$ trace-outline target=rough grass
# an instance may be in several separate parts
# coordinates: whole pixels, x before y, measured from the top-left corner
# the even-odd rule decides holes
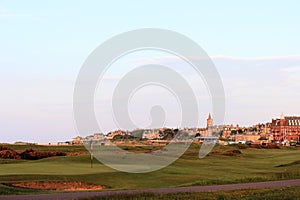
[[[17,188],[8,186],[1,184],[0,185],[0,195],[8,195],[25,194],[34,194],[32,193],[36,194],[43,193],[43,191],[40,191],[31,189]]]
[[[296,165],[300,166],[300,160],[299,160],[286,164],[282,164],[275,167],[287,167]]]
[[[267,199],[278,200],[287,200],[296,199],[294,200],[300,199],[299,193],[300,187],[281,187],[283,188],[270,189],[266,189],[244,190],[226,191],[210,192],[188,193],[182,193],[160,194],[149,194],[149,193],[134,195],[117,195],[104,197],[84,198],[87,200],[122,200],[120,199],[126,200],[130,200],[134,199],[137,200],[141,199],[146,200],[166,200],[170,199],[183,200],[191,199],[190,200],[231,200],[263,200]]]
[[[213,152],[203,159],[198,159],[199,149],[199,145],[193,144],[180,159],[169,166],[160,170],[154,172],[143,174],[132,174],[120,172],[107,167],[99,162],[94,161],[93,169],[90,166],[90,159],[89,155],[84,155],[68,157],[55,157],[32,161],[0,160],[0,183],[10,182],[33,181],[83,181],[89,183],[110,186],[110,190],[131,189],[137,189],[187,186],[220,184],[274,180],[300,178],[299,164],[290,164],[299,161],[300,150],[296,148],[268,149],[258,149],[252,148],[240,149],[236,146],[218,146],[214,148]],[[37,150],[71,152],[86,151],[82,146],[76,146],[72,147],[38,147]],[[224,152],[232,151],[237,149],[241,152],[235,156],[225,156]],[[0,187],[0,194],[4,194],[8,191],[15,190],[15,188]],[[9,147],[21,150],[29,147],[11,146]],[[18,191],[15,193],[36,193],[36,191]],[[150,149],[143,149],[139,148],[142,152]]]

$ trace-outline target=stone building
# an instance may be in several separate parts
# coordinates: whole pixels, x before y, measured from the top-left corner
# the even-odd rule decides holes
[[[79,136],[78,136],[74,138],[73,139],[70,143],[72,145],[82,145],[83,143],[83,138]]]
[[[197,133],[201,134],[199,135],[204,137],[211,136],[220,136],[220,134],[223,130],[224,125],[214,125],[213,123],[213,119],[210,113],[209,114],[207,120],[206,128],[201,128],[197,130]]]
[[[209,114],[209,115],[207,119],[207,128],[214,126],[213,125],[213,120],[210,113]]]
[[[272,119],[271,127],[271,131],[275,142],[285,142],[296,141],[298,144],[300,141],[300,117],[292,116],[286,116],[286,117],[282,114],[280,118],[278,119]]]

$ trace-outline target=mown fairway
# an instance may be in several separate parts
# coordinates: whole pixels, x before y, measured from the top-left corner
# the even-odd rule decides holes
[[[216,184],[245,182],[271,180],[300,178],[300,150],[296,148],[268,149],[255,149],[251,148],[243,149],[239,149],[242,153],[229,156],[223,155],[224,152],[239,148],[235,146],[221,146],[215,147],[213,152],[203,159],[198,159],[199,145],[193,144],[185,154],[173,164],[161,170],[144,174],[131,174],[116,171],[105,166],[100,163],[94,163],[94,167],[90,169],[90,159],[89,155],[85,155],[66,157],[53,157],[35,161],[13,160],[0,160],[0,183],[27,181],[83,181],[89,183],[99,184],[108,186],[110,190],[153,188]],[[72,152],[85,151],[84,147],[35,147],[31,147],[39,150]],[[34,193],[37,191],[13,188],[0,184],[0,194],[30,193]],[[27,146],[9,146],[20,151],[29,147]],[[128,147],[130,151],[133,147]],[[144,148],[139,148],[141,152]]]

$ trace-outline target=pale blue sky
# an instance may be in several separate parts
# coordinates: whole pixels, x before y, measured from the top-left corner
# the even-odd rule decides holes
[[[74,83],[81,65],[92,50],[107,39],[117,34],[134,29],[150,27],[174,30],[187,36],[198,43],[209,55],[214,57],[215,63],[222,77],[227,97],[227,109],[226,122],[248,125],[263,121],[267,121],[283,112],[290,114],[299,114],[299,101],[300,61],[300,25],[300,2],[296,0],[280,1],[269,0],[263,1],[254,0],[248,1],[229,0],[225,1],[197,1],[154,0],[148,1],[137,0],[125,1],[78,1],[74,0],[62,1],[30,1],[0,0],[0,88],[1,94],[0,141],[14,141],[18,140],[29,141],[65,140],[77,135],[74,126],[72,112],[72,98]]]

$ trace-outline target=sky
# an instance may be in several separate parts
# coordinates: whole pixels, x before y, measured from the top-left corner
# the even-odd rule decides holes
[[[79,135],[73,117],[73,94],[75,81],[82,65],[90,53],[99,45],[113,36],[131,30],[143,28],[158,28],[171,30],[181,33],[198,43],[212,59],[223,81],[226,99],[226,108],[225,123],[230,124],[250,125],[262,122],[267,122],[283,113],[287,115],[299,115],[300,111],[299,101],[300,77],[300,14],[299,10],[300,2],[295,0],[280,1],[272,0],[260,1],[256,0],[246,1],[231,0],[223,1],[212,0],[208,1],[182,1],[170,0],[160,1],[156,0],[148,1],[139,0],[123,1],[96,1],[70,0],[32,1],[0,0],[0,88],[1,94],[0,103],[0,142],[29,141],[64,141]],[[209,111],[204,109],[201,114],[202,124],[205,127],[205,119]],[[110,112],[98,111],[99,119]],[[108,120],[106,130],[113,129]],[[137,95],[136,99],[142,98]]]

